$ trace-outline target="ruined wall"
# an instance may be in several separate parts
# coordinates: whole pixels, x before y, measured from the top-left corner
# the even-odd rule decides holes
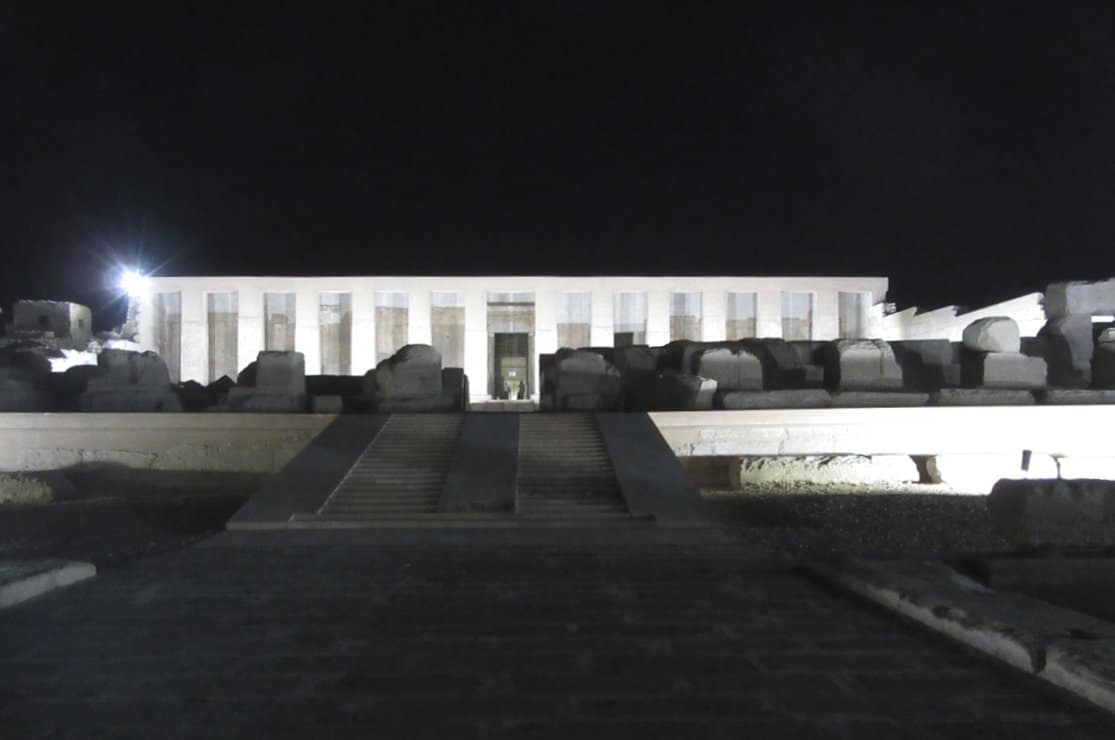
[[[781,301],[782,311],[782,338],[791,341],[807,341],[813,339],[813,330],[814,296],[811,292],[783,292]]]
[[[296,312],[296,294],[291,292],[269,292],[264,294],[264,349],[268,351],[294,351],[295,347]]]
[[[158,293],[154,295],[153,308],[154,314],[153,321],[155,336],[155,350],[166,363],[171,382],[179,383],[181,376],[181,336],[182,322],[180,293]]]
[[[321,365],[321,373],[327,375],[347,375],[351,373],[352,342],[352,297],[350,293],[322,292],[319,299],[319,330]]]
[[[209,382],[217,380],[226,375],[235,380],[238,374],[238,294],[233,291],[223,293],[208,293],[207,298],[208,364]]]
[[[431,345],[441,353],[443,367],[464,367],[465,317],[464,296],[458,292],[435,292],[431,296]]]
[[[753,292],[728,292],[725,307],[726,317],[726,339],[733,340],[757,337],[757,295]]]
[[[375,295],[375,311],[374,322],[375,330],[376,364],[390,357],[399,349],[408,343],[408,297],[406,293],[398,292],[377,291]]]

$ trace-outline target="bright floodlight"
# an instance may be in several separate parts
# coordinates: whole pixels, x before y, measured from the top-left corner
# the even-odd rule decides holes
[[[123,292],[131,296],[138,296],[146,293],[149,283],[149,278],[145,275],[135,270],[127,269],[122,274],[119,281],[119,286]]]

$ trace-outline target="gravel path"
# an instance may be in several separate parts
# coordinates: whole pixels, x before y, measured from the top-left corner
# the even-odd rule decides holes
[[[758,552],[766,551],[773,559],[832,554],[857,554],[881,557],[935,557],[1010,549],[1006,541],[992,533],[985,495],[960,494],[943,486],[912,485],[884,490],[859,487],[813,486],[735,490],[702,490],[710,509],[719,520],[739,530],[742,537]]]

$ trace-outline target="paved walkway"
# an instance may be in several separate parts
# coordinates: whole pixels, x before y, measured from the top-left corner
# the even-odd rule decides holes
[[[0,614],[0,733],[6,738],[350,737],[375,738],[765,738],[1102,738],[1115,736],[1115,725],[1091,710],[1078,708],[951,646],[788,570],[758,568],[741,546],[617,546],[572,548],[509,546],[201,548],[145,559]]]

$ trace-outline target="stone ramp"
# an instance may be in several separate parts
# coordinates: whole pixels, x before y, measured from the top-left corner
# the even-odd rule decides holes
[[[340,416],[295,460],[271,479],[228,523],[229,530],[342,529],[408,529],[443,532],[459,529],[568,528],[574,541],[585,528],[707,527],[701,496],[646,414],[402,414],[371,416]]]
[[[591,413],[570,413],[566,414],[535,414],[521,419],[519,433],[516,510],[519,514],[549,516],[565,518],[586,517],[603,517],[626,518],[630,516],[610,459],[594,417]]]
[[[334,520],[404,517],[437,513],[451,462],[462,428],[463,414],[394,414],[319,510],[318,518]]]

